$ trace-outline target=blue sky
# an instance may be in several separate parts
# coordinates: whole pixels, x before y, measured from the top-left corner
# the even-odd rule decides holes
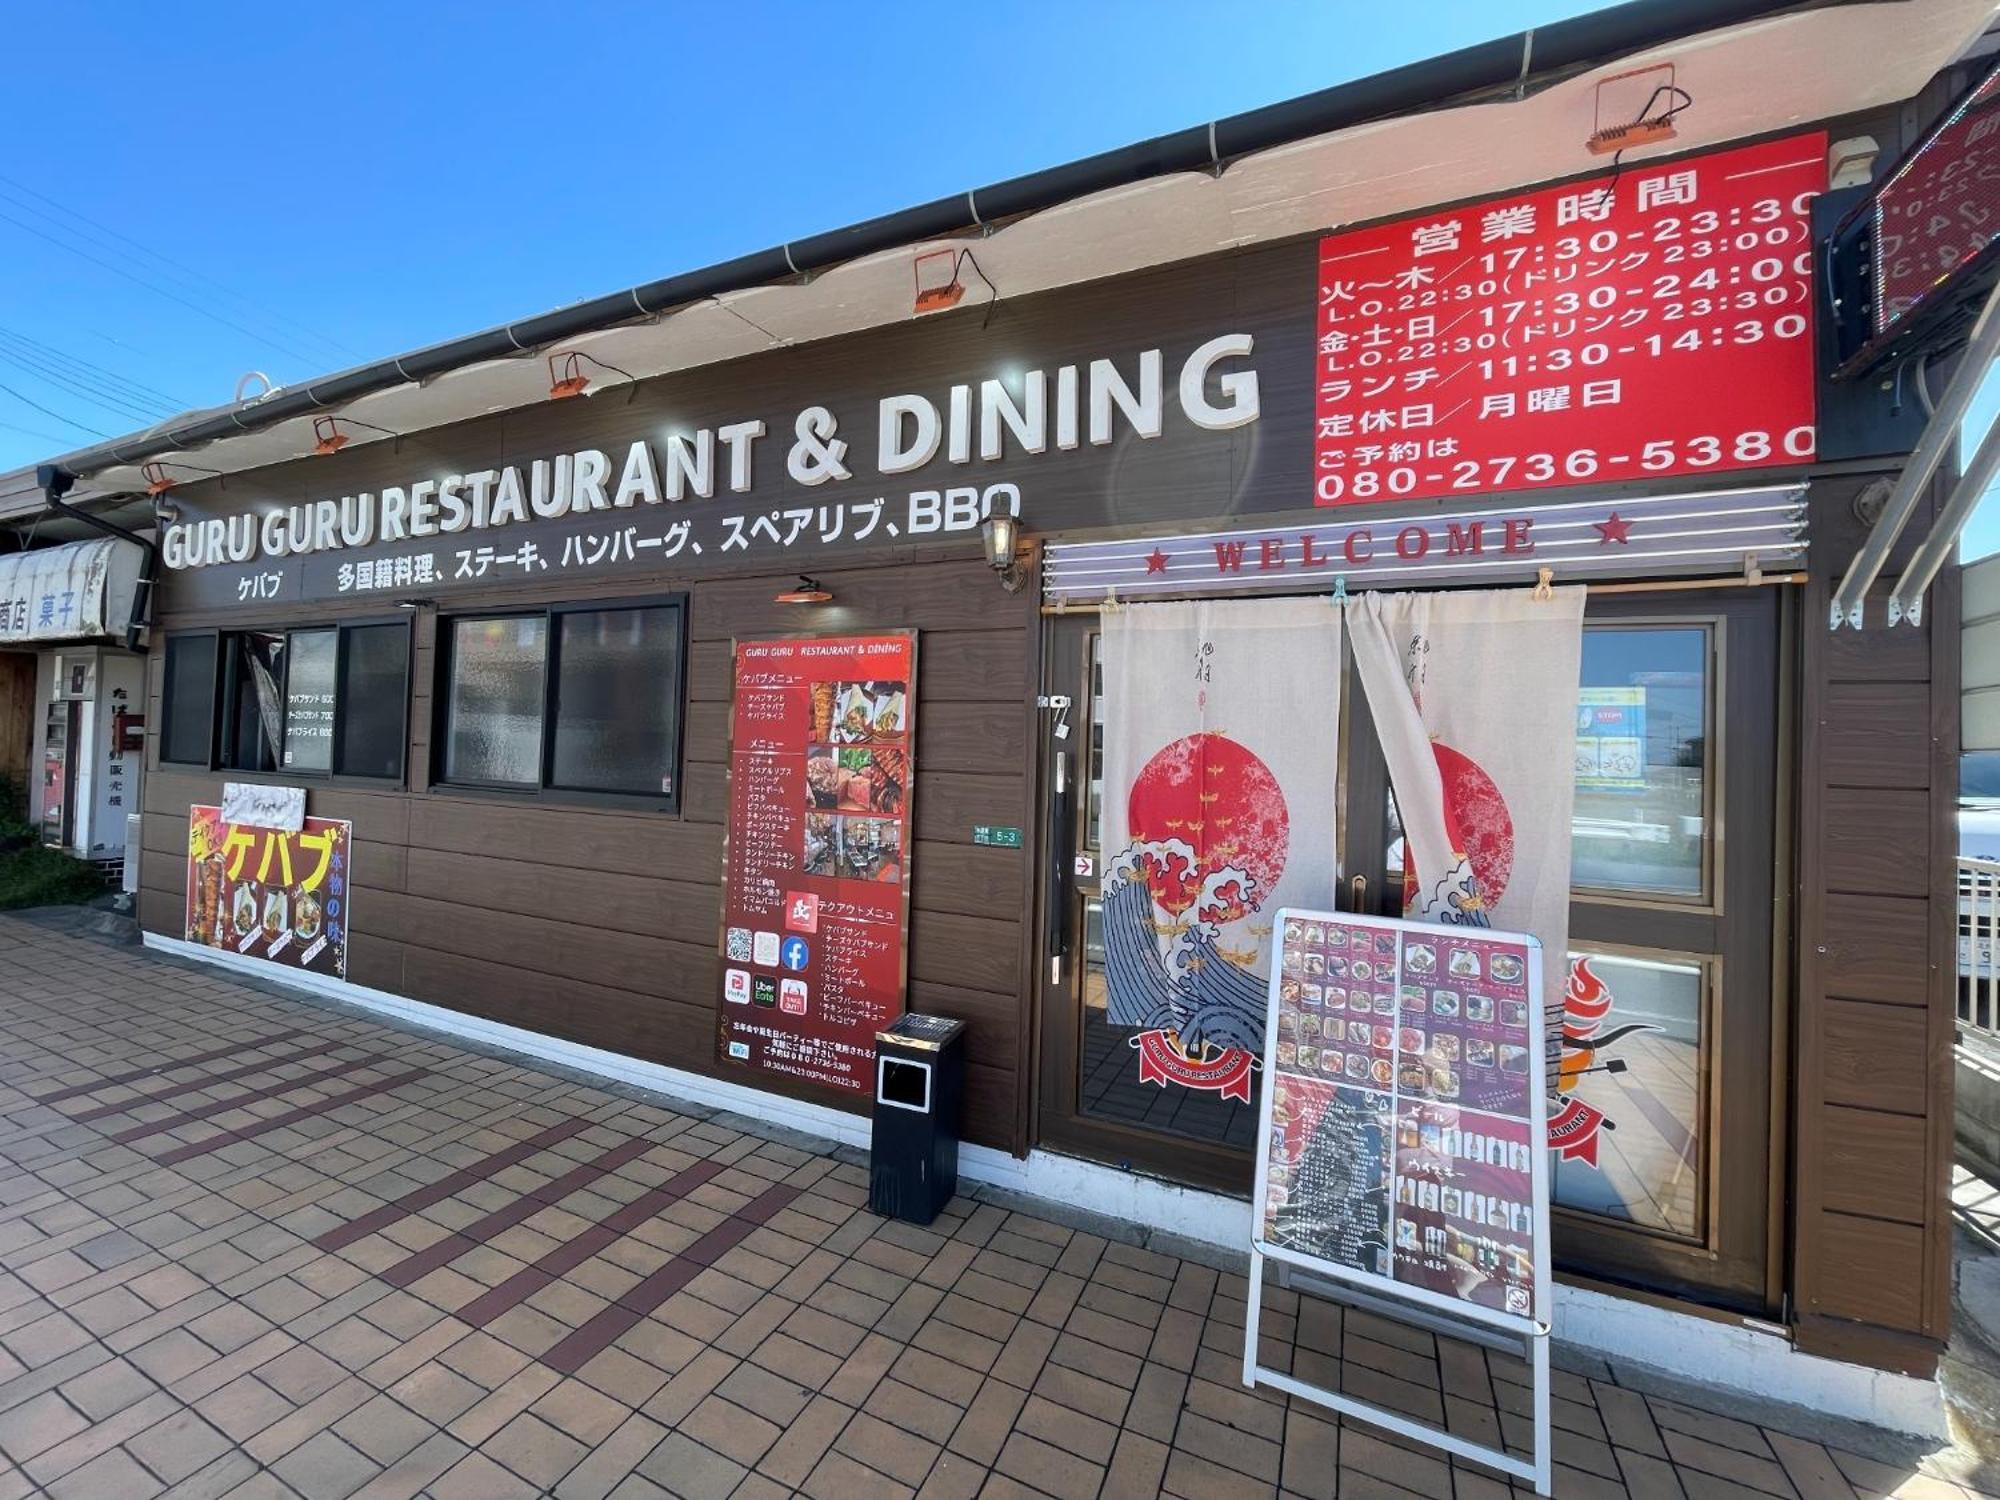
[[[119,2],[18,8],[8,21],[9,55],[23,73],[46,72],[49,107],[17,112],[0,165],[0,471],[144,425],[165,409],[220,403],[253,368],[280,384],[1318,88],[1596,7],[1557,0],[1432,0],[1422,5],[1290,0],[1221,8],[1209,0],[1029,0],[1007,7],[889,4],[347,4],[333,8],[210,3],[174,8]],[[2000,517],[1980,517],[1981,552],[2000,547]]]

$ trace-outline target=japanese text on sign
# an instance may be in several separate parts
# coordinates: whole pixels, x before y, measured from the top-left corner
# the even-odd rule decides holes
[[[1321,245],[1316,348],[1315,503],[1329,505],[1807,463],[1815,451],[1809,199],[1825,188],[1825,137],[1812,133],[1329,236]]]
[[[1434,1301],[1466,1302],[1515,1318],[1544,1317],[1547,1200],[1538,947],[1532,936],[1289,909],[1280,914],[1282,953],[1274,967],[1260,1146],[1257,1239],[1260,1250],[1323,1266],[1349,1278],[1387,1280]]]
[[[344,979],[347,966],[347,934],[352,822],[307,817],[297,831],[227,822],[218,806],[191,806],[184,937],[186,941]]]
[[[737,647],[724,901],[723,978],[718,1043],[723,1059],[809,1083],[864,1093],[872,1089],[873,1034],[902,1014],[909,816],[914,770],[914,635],[902,634],[742,642]]]

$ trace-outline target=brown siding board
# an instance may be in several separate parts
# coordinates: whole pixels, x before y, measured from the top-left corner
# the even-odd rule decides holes
[[[1020,911],[1030,882],[1026,851],[961,843],[918,841],[912,852],[910,870],[913,907],[921,910],[987,917]]]
[[[1921,1278],[1914,1274],[1922,1259],[1925,1231],[1919,1227],[1822,1210],[1808,1223],[1815,1236],[1820,1273],[1812,1298],[1812,1309],[1828,1316],[1911,1329],[1921,1326],[1923,1299]]]
[[[1844,1213],[1922,1226],[1926,1215],[1925,1126],[1921,1118],[1827,1104],[1821,1111],[1821,1143],[1826,1157],[1827,1188],[1822,1201],[1826,1208]]]
[[[1926,1105],[1927,1017],[1915,1007],[1830,999],[1824,1005],[1821,1021],[1821,1046],[1824,1063],[1824,1099],[1832,1103],[1921,1117]]]
[[[1918,899],[1828,893],[1824,902],[1825,917],[1820,941],[1825,947],[1825,982],[1829,993],[1844,998],[1917,1006],[1926,1005],[1930,987],[1929,901]]]
[[[1827,682],[1927,683],[1931,677],[1930,647],[1927,629],[1886,628],[1885,593],[1877,592],[1868,603],[1868,625],[1862,630],[1824,631],[1823,615],[1810,621],[1826,635],[1823,648]]]
[[[712,946],[679,939],[582,927],[566,920],[523,916],[480,907],[406,895],[391,903],[356,902],[353,913],[357,934],[369,933],[500,963],[537,975],[557,987],[573,979],[664,999],[709,1004],[716,995],[716,959]]]
[[[1018,923],[1012,921],[916,911],[910,923],[909,970],[910,978],[1009,995],[1016,993],[1021,982]]]
[[[539,862],[466,854],[417,846],[408,849],[408,891],[415,896],[464,904],[476,894],[479,904],[530,918],[553,917],[582,926],[638,934],[665,933],[692,934],[717,927],[720,909],[718,892],[713,884],[586,868],[554,870]]]
[[[1928,897],[1932,850],[1929,834],[1929,793],[1922,790],[1829,788],[1819,824],[1820,873],[1828,890],[1837,892]]]
[[[1828,685],[1822,733],[1825,778],[1829,786],[1924,789],[1930,785],[1930,691],[1924,683],[1833,683]]]
[[[1018,703],[1008,700],[990,702],[924,705],[919,714],[916,749],[918,766],[932,772],[970,772],[1019,771],[1027,754],[1026,729]]]
[[[439,793],[412,801],[410,841],[414,846],[474,855],[507,858],[533,857],[536,863],[563,869],[602,870],[645,876],[673,872],[682,879],[720,885],[720,839],[718,830],[663,815],[618,814],[578,808],[548,807]]]
[[[1865,531],[1851,507],[1866,475],[1813,483],[1814,570],[1800,598],[1801,685],[1799,927],[1793,1104],[1793,1278],[1801,1349],[1920,1375],[1931,1374],[1949,1327],[1951,1081],[1956,903],[1952,860],[1958,724],[1958,572],[1948,566],[1934,585],[1923,628],[1887,627],[1882,588],[1869,601],[1864,629],[1829,631],[1823,626],[1831,590]]]

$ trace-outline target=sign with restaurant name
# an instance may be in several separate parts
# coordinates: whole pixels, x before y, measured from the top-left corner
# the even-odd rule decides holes
[[[184,936],[186,941],[314,973],[346,978],[353,822],[307,817],[296,831],[231,822],[217,805],[194,805],[190,807]]]
[[[1826,188],[1826,137],[1817,132],[1666,162],[1647,162],[1590,179],[1334,234],[1321,241],[1316,348],[1315,503],[1326,506],[1808,464],[1816,451],[1810,200]]]
[[[586,447],[460,472],[416,473],[373,489],[183,518],[163,528],[160,557],[170,571],[232,570],[224,601],[243,604],[528,581],[551,574],[589,576],[762,556],[790,559],[832,547],[883,546],[973,534],[993,510],[1022,514],[1022,481],[1044,466],[1074,466],[1093,453],[1129,466],[1131,444],[1183,450],[1202,434],[1224,434],[1257,422],[1261,409],[1254,333],[1228,330],[1170,355],[1158,343],[1131,353],[993,373],[931,394],[907,390],[877,397],[859,421],[817,401],[769,421],[757,416],[682,429],[666,423],[609,448]]]
[[[1429,506],[1332,522],[1097,541],[1051,541],[1043,551],[1044,593],[1052,601],[1102,601],[1107,591],[1129,600],[1296,591],[1346,582],[1361,587],[1397,587],[1430,581],[1532,583],[1545,566],[1561,581],[1592,574],[1734,573],[1752,565],[1771,570],[1801,561],[1806,552],[1804,490],[1787,487],[1616,498],[1601,501],[1441,511]]]
[[[741,641],[736,644],[728,818],[723,887],[722,980],[718,1034],[719,1058],[760,1072],[863,1095],[873,1092],[873,1036],[904,1010],[910,818],[914,771],[916,634],[906,632]]]

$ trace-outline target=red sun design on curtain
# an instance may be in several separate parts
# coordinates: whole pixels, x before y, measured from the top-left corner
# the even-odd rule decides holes
[[[1442,783],[1444,824],[1453,849],[1466,854],[1480,902],[1489,909],[1503,897],[1511,878],[1515,855],[1515,831],[1511,814],[1497,784],[1476,761],[1452,747],[1434,739],[1432,749]],[[1418,915],[1420,874],[1406,846],[1404,877],[1404,904],[1407,915]]]
[[[1130,843],[1106,873],[1106,959],[1114,996],[1158,995],[1136,1039],[1142,1081],[1211,1091],[1246,1102],[1250,1097],[1250,1074],[1263,1033],[1264,985],[1253,972],[1267,946],[1268,930],[1252,920],[1278,886],[1289,852],[1290,817],[1279,782],[1261,758],[1221,732],[1205,731],[1179,738],[1153,754],[1134,780],[1126,802]],[[1133,886],[1144,887],[1150,909],[1144,934],[1124,930],[1141,915],[1122,895]]]

